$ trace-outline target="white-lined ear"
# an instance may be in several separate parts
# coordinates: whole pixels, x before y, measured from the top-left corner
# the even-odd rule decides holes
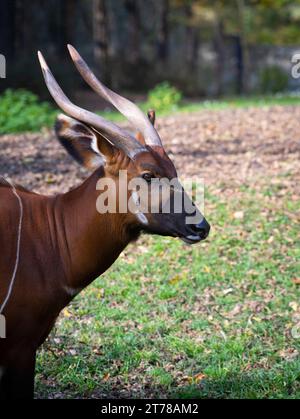
[[[85,124],[63,114],[60,114],[57,119],[55,126],[55,132],[60,142],[72,157],[80,164],[91,170],[94,170],[105,165],[107,158],[112,157],[114,150],[113,145],[100,134]]]
[[[148,118],[153,126],[155,127],[156,117],[156,111],[154,109],[150,109],[147,114],[148,116]]]
[[[156,114],[155,110],[150,109],[147,114],[149,120],[153,126],[154,127],[155,127],[156,115]],[[144,137],[142,133],[138,131],[136,135],[136,139],[143,145],[146,145],[146,142]]]

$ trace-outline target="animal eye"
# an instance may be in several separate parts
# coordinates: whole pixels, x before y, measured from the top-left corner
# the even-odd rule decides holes
[[[153,177],[154,177],[151,173],[147,172],[142,175],[142,176],[145,181],[149,183],[150,183]]]

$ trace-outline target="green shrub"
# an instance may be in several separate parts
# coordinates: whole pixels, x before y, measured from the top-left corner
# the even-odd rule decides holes
[[[159,112],[168,111],[172,109],[176,109],[180,103],[182,99],[182,94],[179,90],[172,86],[167,82],[163,82],[155,87],[154,89],[149,92],[148,99],[148,103],[149,107],[153,108]]]
[[[276,66],[269,66],[264,68],[261,72],[260,77],[260,89],[262,93],[277,93],[282,92],[286,90],[288,86],[288,76],[280,67]]]
[[[29,91],[23,90],[15,90],[7,89],[0,97],[0,134],[23,132],[24,131],[37,131],[46,126],[51,126],[54,122],[57,113],[47,102],[39,102],[38,97]]]

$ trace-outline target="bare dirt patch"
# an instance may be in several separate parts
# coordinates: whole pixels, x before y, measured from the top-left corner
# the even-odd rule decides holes
[[[213,227],[210,240],[197,249],[185,248],[174,241],[164,249],[161,244],[155,245],[146,236],[127,250],[116,265],[61,315],[55,330],[39,353],[37,388],[37,396],[43,398],[83,397],[96,398],[168,397],[174,393],[197,397],[269,398],[299,392],[298,374],[298,342],[292,338],[291,329],[299,321],[298,288],[298,238],[299,216],[298,205],[287,206],[290,199],[300,202],[300,139],[298,133],[300,107],[274,107],[267,109],[233,109],[177,115],[159,119],[158,127],[166,148],[183,176],[203,177],[213,198],[207,200],[209,219]],[[0,137],[0,173],[33,190],[47,194],[67,191],[89,175],[71,159],[55,139],[53,132],[45,130],[41,133]]]
[[[278,183],[278,177],[283,185],[292,189],[294,194],[300,196],[300,107],[290,106],[284,107],[276,106],[267,108],[231,109],[219,111],[205,111],[188,114],[181,114],[159,119],[158,128],[166,148],[174,160],[181,175],[204,178],[206,184],[214,188],[223,188],[227,192],[233,192],[241,183],[254,186],[258,183]],[[53,131],[44,130],[36,134],[6,135],[0,137],[0,175],[9,177],[28,188],[41,193],[50,194],[66,191],[77,184],[89,174],[73,162],[56,140]]]

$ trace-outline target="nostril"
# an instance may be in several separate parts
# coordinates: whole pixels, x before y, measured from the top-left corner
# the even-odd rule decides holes
[[[204,240],[208,237],[209,234],[210,233],[205,230],[202,229],[198,231],[198,233],[201,239]]]
[[[203,219],[199,224],[195,226],[195,228],[201,239],[204,240],[208,237],[211,228],[208,222],[203,217]]]

